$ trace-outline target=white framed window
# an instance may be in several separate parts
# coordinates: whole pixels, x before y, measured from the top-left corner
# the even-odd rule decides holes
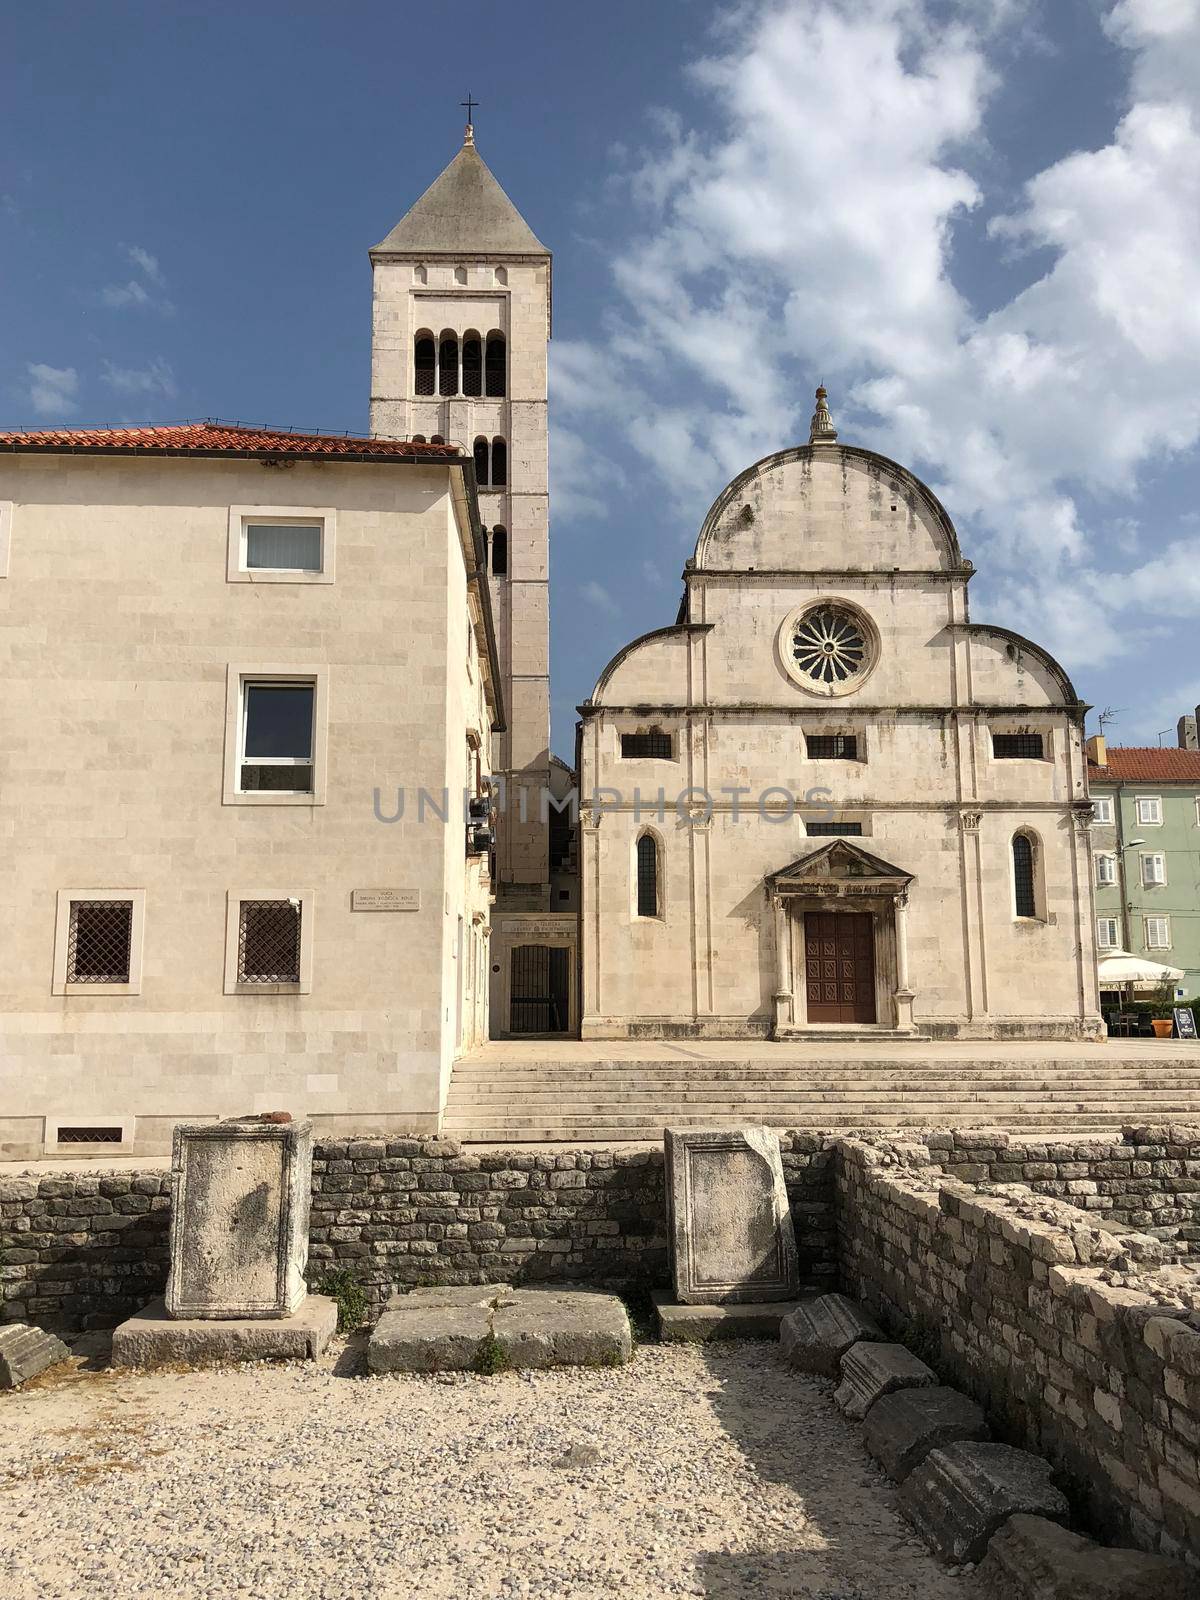
[[[1111,796],[1097,796],[1093,798],[1094,821],[1099,824],[1112,824],[1114,819],[1113,800]]]
[[[336,516],[335,508],[289,507],[235,505],[229,508],[227,571],[228,582],[276,583],[331,583],[335,580]]]
[[[1161,796],[1138,796],[1135,801],[1137,822],[1139,826],[1161,825],[1163,820]]]
[[[1197,826],[1200,826],[1200,796],[1195,797],[1195,804],[1196,822]]]
[[[13,514],[13,502],[0,501],[0,580],[8,578]]]
[[[145,891],[121,889],[59,889],[57,899],[52,993],[58,995],[111,993],[136,995],[141,992]]]
[[[1143,886],[1159,886],[1166,883],[1165,862],[1165,855],[1159,852],[1141,854],[1142,876]]]
[[[1149,916],[1144,918],[1145,945],[1147,949],[1170,949],[1171,941],[1170,918],[1165,916]]]
[[[237,663],[228,667],[227,684],[224,802],[228,804],[324,804],[327,740],[327,669],[290,665]]]
[[[1098,948],[1102,950],[1116,949],[1119,945],[1118,923],[1116,918],[1110,917],[1099,917],[1096,924]]]
[[[282,995],[311,993],[312,984],[312,943],[315,899],[311,888],[282,893],[278,888],[255,886],[228,890],[227,899],[225,972],[224,993],[228,994]]]
[[[1115,855],[1100,853],[1095,855],[1095,881],[1098,886],[1115,884],[1117,880],[1117,863]]]

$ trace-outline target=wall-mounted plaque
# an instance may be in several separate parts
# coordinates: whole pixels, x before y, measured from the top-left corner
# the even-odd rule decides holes
[[[352,893],[352,910],[359,911],[391,912],[416,911],[420,909],[420,891],[415,889],[354,889]]]

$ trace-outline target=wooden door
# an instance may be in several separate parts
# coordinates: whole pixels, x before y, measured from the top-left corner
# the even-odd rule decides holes
[[[807,1018],[809,1023],[848,1023],[873,1024],[876,1020],[873,922],[870,914],[807,912],[804,917]]]

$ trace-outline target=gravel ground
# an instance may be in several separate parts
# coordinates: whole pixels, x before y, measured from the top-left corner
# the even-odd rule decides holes
[[[0,1398],[0,1593],[8,1600],[122,1600],[125,1596],[247,1597],[251,1600],[473,1600],[477,1597],[538,1596],[539,1600],[703,1596],[732,1600],[977,1600],[976,1579],[948,1574],[910,1534],[894,1510],[894,1492],[864,1454],[859,1433],[831,1404],[832,1385],[791,1373],[770,1343],[719,1347],[643,1346],[628,1369],[478,1376],[353,1378],[360,1352],[343,1346],[321,1362],[123,1375],[83,1371]]]

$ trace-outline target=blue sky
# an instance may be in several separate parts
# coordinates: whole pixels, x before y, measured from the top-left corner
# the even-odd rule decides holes
[[[367,254],[457,149],[466,91],[474,92],[479,149],[556,259],[552,355],[552,658],[555,748],[570,756],[575,705],[622,642],[675,616],[681,568],[709,502],[734,473],[764,453],[805,438],[815,382],[826,382],[841,436],[897,457],[938,489],[977,568],[972,615],[1017,628],[1056,650],[1086,700],[1123,711],[1109,733],[1124,743],[1151,743],[1200,700],[1200,484],[1200,0],[750,0],[455,5],[82,5],[50,2],[9,13],[1,77],[8,135],[0,155],[0,420],[17,427],[219,416],[272,424],[363,430],[368,412],[370,284]]]

